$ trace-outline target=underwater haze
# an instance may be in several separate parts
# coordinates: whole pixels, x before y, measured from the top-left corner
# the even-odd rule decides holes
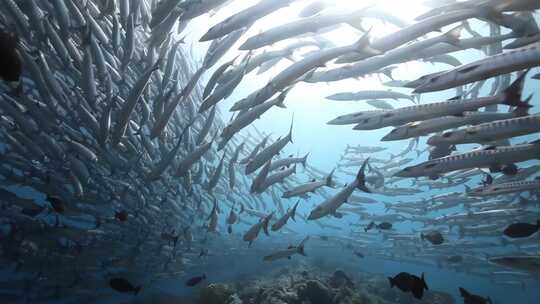
[[[540,90],[540,1],[532,0],[98,0],[2,0],[0,14],[0,304],[36,303],[273,304],[451,304],[540,304],[540,115],[537,95]]]

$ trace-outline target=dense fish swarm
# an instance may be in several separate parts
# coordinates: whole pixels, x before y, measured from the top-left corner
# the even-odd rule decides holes
[[[289,286],[267,287],[240,300],[236,291],[213,286],[213,273],[193,272],[207,256],[246,256],[262,234],[270,237],[256,254],[265,263],[303,258],[317,251],[340,246],[356,259],[370,258],[445,267],[492,279],[493,284],[526,286],[540,271],[540,248],[534,238],[540,228],[538,207],[540,140],[529,136],[540,131],[540,115],[529,113],[534,104],[532,85],[540,77],[530,71],[540,64],[540,30],[535,17],[540,1],[520,0],[437,0],[424,2],[425,11],[413,21],[403,20],[374,5],[340,11],[337,1],[262,0],[237,8],[221,21],[218,14],[241,0],[3,0],[0,9],[0,269],[9,280],[0,282],[0,302],[37,303],[68,298],[96,302],[111,296],[138,298],[158,280],[182,277],[183,287],[210,293],[217,287],[236,303],[387,303],[388,292],[397,302],[447,303],[445,297],[429,289],[431,274],[396,271],[378,290],[380,297],[364,296],[342,270],[324,281],[310,273],[292,274]],[[287,133],[275,135],[259,131],[253,124],[270,110],[291,103],[290,92],[302,86],[378,76],[382,87],[392,88],[336,92],[325,98],[337,107],[352,101],[374,109],[342,114],[323,125],[354,125],[352,132],[368,133],[387,127],[394,128],[381,141],[409,140],[401,151],[389,150],[379,143],[347,145],[339,163],[321,171],[310,163],[311,153],[285,156],[284,150],[296,144],[294,115]],[[400,65],[411,62],[434,63],[435,70],[415,80],[393,79]],[[239,87],[255,74],[271,74],[268,83],[239,98]],[[355,34],[352,44],[337,45],[325,35],[345,26]],[[466,303],[492,303],[489,295],[477,295],[457,283],[454,288]],[[193,21],[207,14],[212,23],[201,37],[193,37]],[[270,29],[258,27],[266,17],[297,9],[293,19],[276,18]],[[429,93],[455,89],[457,97],[444,100]],[[374,35],[377,25],[394,29],[385,35]],[[480,58],[458,55],[470,49],[483,54]],[[231,98],[236,98],[229,109],[222,109]],[[208,50],[201,51],[202,42],[209,42]],[[205,53],[200,63],[196,52]]]

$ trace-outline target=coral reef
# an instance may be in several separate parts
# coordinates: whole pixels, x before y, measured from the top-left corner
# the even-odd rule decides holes
[[[289,268],[279,269],[268,276],[248,279],[237,281],[230,285],[220,284],[212,284],[202,288],[199,295],[198,304],[339,304],[393,304],[397,303],[418,304],[426,303],[435,304],[452,304],[455,300],[449,295],[434,291],[428,291],[422,300],[416,300],[409,294],[403,293],[396,289],[391,289],[385,277],[377,274],[357,273],[350,275],[341,270],[337,270],[332,273],[325,273],[317,268],[304,267],[294,270]]]

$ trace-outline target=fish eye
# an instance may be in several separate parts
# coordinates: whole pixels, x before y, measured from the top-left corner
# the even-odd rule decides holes
[[[384,118],[388,118],[393,116],[392,113],[387,113],[383,115]]]
[[[451,132],[447,132],[443,134],[444,139],[445,138],[449,138],[448,137],[452,136],[453,133]]]

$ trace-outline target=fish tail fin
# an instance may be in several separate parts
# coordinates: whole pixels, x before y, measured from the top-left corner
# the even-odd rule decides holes
[[[425,239],[425,237],[423,233],[421,233],[420,236],[422,241],[426,240]]]
[[[308,256],[305,253],[304,247],[305,249],[305,244],[309,238],[309,236],[307,237],[299,244],[298,249],[298,253],[304,256]]]
[[[297,208],[299,204],[300,200],[298,200],[296,204],[294,206],[291,211],[291,215],[290,216],[293,221],[296,221],[295,218]]]
[[[452,45],[457,46],[459,46],[461,34],[464,28],[464,24],[460,24],[460,25],[452,29],[446,33],[444,35],[445,42]]]
[[[510,106],[523,107],[528,108],[533,107],[526,101],[521,101],[522,96],[522,92],[525,80],[529,70],[521,74],[504,92],[504,100],[503,104]]]
[[[142,286],[138,286],[134,288],[134,294],[137,295],[138,295],[139,291],[140,292],[142,288]]]
[[[389,277],[388,278],[390,284],[390,288],[393,288],[394,286],[394,282],[393,278]]]
[[[304,168],[306,167],[306,165],[307,159],[310,153],[308,152],[302,159],[301,163]]]
[[[426,284],[424,273],[422,273],[421,278],[421,280],[425,289],[428,290],[429,290],[427,283]]]
[[[528,106],[522,106],[524,107],[519,107],[515,108],[512,112],[512,116],[518,118],[516,117],[521,117],[529,115],[529,109],[532,107]],[[530,102],[534,94],[531,94],[528,98],[523,101],[523,103],[530,104]]]
[[[285,104],[284,103],[284,99],[279,99],[279,100],[276,105],[276,106],[280,108],[285,109],[287,108]]]
[[[288,137],[290,142],[293,143],[292,136],[293,127],[294,121],[294,113],[291,120],[290,130],[289,131]]]
[[[365,192],[370,193],[372,192],[367,188],[367,187],[365,183],[366,182],[365,177],[366,179],[365,173],[365,169],[368,163],[369,159],[369,156],[364,162],[359,171],[356,177],[357,182],[358,180],[358,184],[357,188]]]
[[[287,88],[277,97],[278,99],[278,103],[275,105],[281,108],[287,108],[284,103],[285,100],[287,95],[292,88],[294,86],[291,86]]]
[[[273,216],[274,213],[272,213],[264,219],[263,220],[263,230],[266,235],[269,236],[268,227],[270,220]]]
[[[326,178],[326,186],[331,187],[333,183],[333,174],[335,170],[336,169],[333,169]]]
[[[382,52],[371,47],[370,46],[370,35],[371,29],[369,29],[358,41],[353,44],[355,52],[372,56],[375,55],[380,55],[381,53]]]

